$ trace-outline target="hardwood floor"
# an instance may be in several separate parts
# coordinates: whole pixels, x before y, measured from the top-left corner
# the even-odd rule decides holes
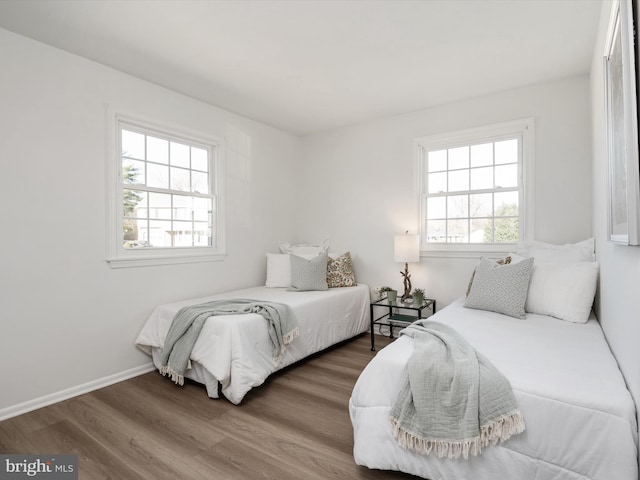
[[[147,479],[241,480],[266,479],[372,479],[407,480],[415,477],[397,472],[374,471],[356,465],[352,457],[353,439],[348,409],[348,400],[358,375],[376,352],[370,352],[369,336],[365,334],[275,374],[263,385],[249,392],[239,407],[223,399],[214,400],[207,397],[204,387],[190,382],[179,388],[155,371],[0,423],[0,453],[77,453],[79,457],[79,480],[108,479],[128,480]],[[377,349],[388,343],[388,339],[377,336]]]

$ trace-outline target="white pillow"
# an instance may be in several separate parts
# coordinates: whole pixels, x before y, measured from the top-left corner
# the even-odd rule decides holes
[[[304,243],[298,244],[292,244],[288,242],[282,241],[279,242],[279,247],[282,254],[293,254],[305,257],[305,258],[310,255],[316,255],[328,252],[329,244],[329,239],[325,239],[319,244]]]
[[[287,287],[291,287],[291,266],[289,254],[282,254],[266,253],[267,261],[267,270],[265,286],[270,288]]]
[[[573,244],[558,245],[537,241],[524,243],[520,244],[517,253],[522,256],[527,257],[535,257],[535,264],[546,263],[587,262],[591,262],[595,261],[594,250],[595,245],[593,237],[584,241]]]
[[[598,262],[552,263],[546,263],[538,264],[536,258],[529,285],[529,289],[525,307],[526,312],[547,315],[574,323],[587,323],[590,314],[596,290],[599,267]]]

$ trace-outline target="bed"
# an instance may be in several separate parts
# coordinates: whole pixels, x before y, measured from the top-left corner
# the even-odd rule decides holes
[[[186,377],[205,385],[210,398],[218,398],[220,391],[231,403],[238,404],[251,389],[262,384],[270,374],[337,343],[368,331],[369,286],[361,284],[349,288],[338,288],[322,291],[291,292],[283,288],[268,288],[263,286],[233,291],[218,295],[167,304],[156,307],[137,338],[136,343],[141,349],[152,356],[155,366],[160,368],[159,359],[168,329],[174,316],[181,307],[217,300],[243,298],[283,303],[290,306],[297,320],[300,334],[286,349],[279,365],[274,365],[265,319],[256,313],[227,316],[217,316],[208,318],[191,354],[191,368],[185,373]]]
[[[206,319],[191,351],[185,377],[205,385],[209,397],[218,399],[221,394],[234,404],[239,404],[251,389],[262,384],[270,374],[331,346],[368,330],[370,291],[367,285],[357,283],[350,252],[339,255],[328,254],[328,239],[318,244],[292,244],[280,241],[280,253],[267,253],[266,285],[233,291],[217,295],[171,303],[156,307],[136,339],[136,345],[152,357],[155,366],[161,371],[163,364],[161,360],[166,338],[174,317],[184,307],[226,300],[248,299],[288,305],[291,314],[297,323],[297,336],[286,347],[281,357],[274,361],[270,332],[266,319],[257,313],[211,316]]]
[[[554,262],[545,263],[543,251],[538,268],[531,274],[523,319],[490,310],[465,307],[468,297],[461,297],[429,319],[451,326],[490,361],[509,381],[526,425],[525,431],[466,459],[450,459],[417,453],[399,446],[389,425],[389,414],[398,396],[403,370],[414,350],[414,340],[405,334],[380,351],[363,371],[354,387],[349,405],[354,434],[354,457],[357,464],[373,469],[397,470],[432,480],[558,479],[569,480],[638,480],[638,431],[635,406],[598,322],[590,310],[593,294],[590,285],[585,300],[580,306],[580,318],[572,317],[577,311],[576,305],[566,308],[566,299],[577,294],[586,270],[593,269],[592,262],[581,261],[564,265]],[[552,310],[554,315],[535,313],[530,310]]]

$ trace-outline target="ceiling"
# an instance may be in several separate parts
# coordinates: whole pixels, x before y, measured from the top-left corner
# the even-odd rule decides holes
[[[553,79],[588,73],[603,0],[193,0],[69,0],[0,0],[0,27],[55,46],[222,108],[299,135],[304,135]]]

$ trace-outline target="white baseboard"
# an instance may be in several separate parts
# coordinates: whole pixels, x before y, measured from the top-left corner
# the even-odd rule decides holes
[[[143,365],[96,380],[47,395],[12,406],[0,409],[0,421],[8,419],[37,409],[105,387],[152,371],[156,368],[152,363]]]

